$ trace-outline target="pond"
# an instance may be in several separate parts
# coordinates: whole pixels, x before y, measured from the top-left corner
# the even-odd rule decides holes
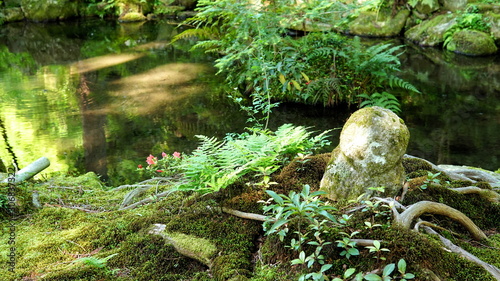
[[[39,24],[15,23],[0,26],[0,156],[8,166],[13,159],[22,167],[42,156],[48,157],[52,165],[45,171],[77,174],[93,170],[115,185],[133,181],[136,168],[150,154],[172,153],[176,151],[188,153],[198,145],[197,135],[215,136],[221,138],[228,132],[243,132],[247,117],[236,105],[226,98],[222,85],[223,77],[216,76],[212,63],[214,58],[202,53],[188,52],[193,42],[178,42],[170,44],[172,37],[179,32],[175,23],[161,22],[147,22],[136,24],[122,24],[112,21],[90,20],[84,21]],[[491,170],[499,169],[500,77],[500,57],[467,58],[431,49],[425,50],[408,44],[402,58],[403,76],[420,88],[424,94],[401,97],[403,117],[412,135],[407,153],[438,163],[476,166]],[[317,131],[340,128],[355,108],[330,108],[284,104],[272,113],[270,127],[275,128],[284,123],[308,126]],[[331,138],[333,144],[324,151],[331,150],[338,141],[340,130],[333,130]]]

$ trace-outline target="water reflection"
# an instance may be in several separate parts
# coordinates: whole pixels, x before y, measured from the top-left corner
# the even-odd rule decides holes
[[[215,77],[211,63],[213,59],[203,54],[189,53],[190,43],[170,45],[169,41],[178,31],[171,24],[147,22],[137,25],[120,25],[113,22],[88,21],[68,23],[36,24],[18,23],[2,27],[0,31],[0,99],[0,113],[1,125],[0,157],[9,165],[15,155],[21,167],[42,156],[50,157],[52,164],[48,171],[76,172],[95,171],[116,184],[134,181],[134,171],[147,155],[178,151],[188,152],[196,147],[198,134],[222,137],[228,132],[241,132],[245,126],[246,117],[234,104],[223,98],[225,94],[221,89],[221,77]],[[424,95],[403,96],[403,117],[411,130],[409,153],[440,163],[474,165],[493,170],[498,169],[499,133],[500,109],[498,105],[500,63],[494,59],[486,64],[461,66],[442,54],[410,48],[403,59],[406,77],[422,89]],[[272,129],[286,123],[308,126],[316,130],[340,128],[354,108],[325,108],[284,104],[273,113],[270,125]],[[336,144],[340,130],[333,133],[332,142]]]

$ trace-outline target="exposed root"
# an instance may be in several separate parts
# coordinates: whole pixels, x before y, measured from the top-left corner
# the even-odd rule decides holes
[[[266,216],[258,214],[252,213],[248,213],[232,209],[224,207],[222,207],[222,211],[229,214],[242,218],[247,219],[265,222],[266,220]]]
[[[500,269],[481,260],[472,254],[468,252],[460,247],[454,244],[449,240],[435,232],[432,228],[423,226],[427,233],[437,235],[448,250],[452,252],[456,253],[470,261],[476,263],[482,267],[491,274],[496,280],[500,280]]]
[[[122,207],[118,210],[123,210],[132,209],[145,204],[148,203],[155,201],[159,198],[165,197],[171,194],[175,190],[168,190],[166,191],[155,195],[155,198],[153,198],[149,197],[130,205],[123,207]]]
[[[470,168],[465,166],[445,165],[438,165],[438,169],[439,168],[445,171],[446,174],[453,173],[462,175],[466,177],[471,181],[481,181],[488,182],[492,186],[496,187],[500,187],[500,175],[488,171],[475,168]]]
[[[475,240],[482,240],[487,238],[485,234],[465,215],[461,212],[447,205],[435,202],[427,201],[421,201],[409,206],[404,212],[400,214],[395,216],[395,223],[406,229],[410,229],[412,222],[423,214],[428,213],[446,216],[458,222],[464,226],[470,233]]]
[[[487,199],[488,201],[493,202],[500,202],[500,194],[492,190],[482,189],[478,187],[474,186],[466,186],[468,187],[452,188],[448,188],[451,190],[458,192],[462,194],[478,194]]]

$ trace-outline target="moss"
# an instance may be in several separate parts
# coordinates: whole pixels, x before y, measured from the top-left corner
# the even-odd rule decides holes
[[[331,153],[322,154],[312,156],[308,156],[303,159],[296,158],[292,162],[282,169],[281,173],[276,176],[275,180],[278,184],[277,186],[273,186],[272,189],[279,193],[288,194],[291,190],[300,192],[305,184],[309,184],[312,190],[319,190],[319,184],[323,176],[328,163],[331,157]]]
[[[413,231],[394,228],[386,230],[376,230],[373,235],[373,239],[380,239],[388,242],[384,246],[390,249],[387,255],[387,262],[397,262],[400,258],[404,258],[408,265],[407,272],[412,272],[417,274],[417,280],[428,280],[429,277],[424,275],[422,268],[432,271],[444,280],[495,280],[480,267],[467,261],[456,254],[447,252],[442,249],[442,245],[436,241]]]
[[[403,203],[407,205],[415,203],[419,201],[427,200],[442,203],[454,208],[462,212],[466,215],[477,225],[482,229],[500,228],[500,222],[497,217],[500,217],[500,204],[490,202],[483,199],[479,194],[461,194],[444,187],[431,186],[422,191],[417,189],[408,192]],[[438,224],[444,227],[450,227],[458,232],[463,231],[463,229],[448,219],[444,218]]]
[[[426,171],[431,171],[433,170],[431,165],[425,161],[422,160],[417,158],[404,158],[402,161],[403,166],[405,170],[405,173],[410,174],[414,172],[418,172],[423,170]]]

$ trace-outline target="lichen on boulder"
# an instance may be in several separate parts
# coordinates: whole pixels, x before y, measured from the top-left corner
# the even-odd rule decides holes
[[[401,188],[405,177],[402,159],[407,147],[409,139],[409,132],[403,120],[390,110],[378,107],[370,107],[356,111],[348,120],[344,126],[340,136],[340,144],[332,151],[332,156],[320,184],[320,189],[327,192],[326,196],[333,200],[347,199],[345,200],[355,199],[364,194],[369,197],[373,191],[368,188],[384,186],[386,196],[395,196]]]
[[[444,41],[444,34],[452,27],[457,23],[456,18],[452,15],[446,14],[448,15],[440,15],[430,20],[422,22],[422,23],[412,27],[405,32],[405,38],[411,41],[416,43],[421,46],[436,46],[442,44]]]
[[[389,11],[381,11],[377,12],[373,11],[361,12],[358,17],[349,24],[348,27],[347,33],[355,35],[373,37],[390,37],[399,35],[403,29],[410,13],[408,10],[401,10],[393,17]]]
[[[491,55],[497,52],[498,50],[493,39],[490,35],[480,31],[464,29],[458,31],[453,34],[451,39],[446,46],[448,50],[456,53],[461,54],[472,56],[476,56]]]

